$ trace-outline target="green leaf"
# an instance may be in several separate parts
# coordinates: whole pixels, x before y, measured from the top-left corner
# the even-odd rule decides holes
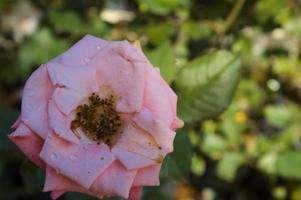
[[[50,12],[49,17],[50,21],[55,27],[57,29],[61,31],[75,32],[75,33],[80,31],[84,23],[82,23],[80,17],[73,12],[71,11],[67,11],[61,12],[53,11],[55,12]]]
[[[286,127],[295,122],[298,123],[301,119],[300,112],[300,108],[297,106],[291,103],[284,103],[286,104],[270,105],[266,106],[264,109],[264,114],[267,121],[272,125],[278,127],[282,127],[282,128]]]
[[[150,10],[152,12],[156,14],[163,15],[165,15],[179,7],[182,6],[188,7],[190,4],[190,0],[139,0],[140,6],[142,11]]]
[[[173,48],[169,42],[165,42],[156,49],[152,51],[147,53],[147,56],[150,60],[153,65],[160,68],[160,72],[164,79],[169,83],[173,80],[174,77],[177,70],[175,63],[175,56]]]
[[[96,197],[88,196],[89,195],[73,192],[68,192],[65,196],[66,199],[69,200],[77,199],[86,200],[97,200],[97,199]]]
[[[154,200],[152,199],[161,200],[166,199],[166,198],[161,190],[162,187],[154,186],[146,186],[145,188],[144,186],[143,195],[143,200]],[[162,186],[162,182],[164,181],[160,181],[160,185]]]
[[[277,170],[276,167],[277,153],[273,152],[269,153],[262,155],[259,159],[257,163],[257,167],[261,170],[267,173],[271,174],[275,174]]]
[[[256,13],[256,17],[260,20],[258,21],[264,22],[268,20],[268,19],[272,19],[280,23],[283,23],[288,20],[286,19],[292,18],[291,13],[291,11],[289,7],[289,3],[287,1],[277,0],[266,0],[262,1],[259,1],[256,5],[256,9],[255,7]]]
[[[42,29],[33,35],[29,40],[25,41],[20,50],[20,59],[21,65],[23,69],[27,70],[34,65],[39,65],[46,62],[55,57],[66,50],[68,45],[66,41],[55,38],[50,31],[51,30],[44,28],[46,29]]]
[[[202,157],[195,155],[192,157],[191,168],[191,172],[196,175],[199,176],[203,175],[206,169],[206,164]]]
[[[280,176],[282,176],[286,178],[299,179],[301,179],[301,172],[300,168],[301,164],[301,152],[299,151],[288,151],[278,155],[276,163],[277,169],[278,172]]]
[[[245,159],[243,155],[239,153],[235,152],[231,153],[226,153],[223,157],[218,163],[217,168],[217,174],[219,177],[228,181],[232,181],[235,178],[237,169],[245,162]]]
[[[33,193],[38,192],[42,190],[43,183],[45,179],[45,177],[44,172],[40,169],[34,164],[30,161],[26,159],[22,164],[21,166],[20,173],[21,171],[22,180],[24,181],[25,189],[28,193]]]
[[[174,143],[174,152],[173,152],[165,158],[162,167],[160,176],[163,178],[169,178],[177,180],[183,181],[187,180],[187,178],[190,172],[190,166],[192,155],[192,147],[188,137],[188,135],[183,132],[179,132],[176,136]]]
[[[235,55],[227,51],[222,50],[197,58],[181,70],[175,83],[179,98],[179,113],[184,121],[191,122],[216,117],[227,108],[231,100],[239,80],[240,72],[240,59],[238,55]]]
[[[191,39],[195,40],[202,39],[210,37],[213,31],[212,32],[212,27],[210,27],[209,23],[203,22],[185,21],[182,25],[183,30]]]
[[[15,110],[7,108],[0,108],[0,146],[0,150],[6,150],[11,147],[12,147],[12,143],[8,140],[8,134],[12,131],[10,128],[16,119],[19,114],[19,112]]]
[[[175,32],[176,31],[175,28],[174,24],[170,22],[165,22],[167,23],[158,23],[150,24],[146,27],[145,27],[140,30],[138,30],[144,34],[148,34],[147,35],[152,43],[158,46],[163,43],[169,40]]]
[[[250,105],[250,107],[252,107],[256,108],[264,105],[265,101],[266,101],[267,95],[263,88],[260,87],[258,83],[251,79],[245,80],[247,79],[244,79],[240,81],[237,91],[237,95],[240,99],[243,98],[247,99],[247,100]],[[238,108],[238,106],[235,107]]]
[[[235,117],[235,115],[241,110],[239,110],[237,105],[235,104],[231,104],[230,108],[221,116],[222,121],[221,122],[221,129],[226,137],[228,141],[228,143],[232,146],[239,147],[239,146],[242,141],[243,134],[242,134],[246,129],[247,127],[246,122],[247,120],[239,122]]]
[[[219,159],[227,148],[228,148],[228,144],[226,140],[224,138],[217,134],[209,133],[204,133],[203,139],[201,144],[200,145],[200,150],[201,150],[207,154],[209,156],[214,159]]]

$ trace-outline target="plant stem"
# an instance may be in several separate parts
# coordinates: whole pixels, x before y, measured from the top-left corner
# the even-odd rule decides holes
[[[231,11],[226,20],[225,25],[223,32],[224,33],[225,33],[229,30],[236,20],[243,6],[246,1],[247,0],[237,0],[234,6]]]

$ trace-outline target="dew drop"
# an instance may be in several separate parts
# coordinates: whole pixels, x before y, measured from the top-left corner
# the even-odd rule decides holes
[[[75,155],[71,155],[70,158],[70,160],[75,161],[79,160],[80,159],[76,156]]]
[[[57,157],[58,157],[56,153],[52,153],[51,156],[51,160],[53,161],[57,159]]]
[[[101,46],[99,45],[96,47],[99,51],[101,48]]]
[[[90,60],[90,58],[86,57],[85,56],[84,60],[87,64]]]

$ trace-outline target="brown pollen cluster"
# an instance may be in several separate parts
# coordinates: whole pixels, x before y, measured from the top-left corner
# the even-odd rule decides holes
[[[112,95],[106,98],[101,98],[93,92],[89,99],[88,104],[81,105],[77,107],[76,111],[76,115],[75,119],[71,123],[71,128],[74,132],[76,128],[80,128],[85,134],[88,138],[94,141],[103,142],[110,146],[114,143],[117,137],[121,133],[120,128],[122,124],[122,121],[115,109],[115,103]]]

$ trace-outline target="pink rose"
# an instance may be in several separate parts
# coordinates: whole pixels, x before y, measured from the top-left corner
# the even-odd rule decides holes
[[[101,198],[105,196],[119,196],[125,198],[134,198],[140,195],[143,186],[159,185],[159,173],[162,162],[167,153],[173,152],[173,142],[175,135],[175,130],[183,125],[182,121],[176,116],[176,106],[177,96],[161,77],[158,69],[153,67],[140,49],[134,47],[126,41],[110,42],[91,36],[87,35],[66,52],[58,57],[39,67],[28,80],[25,86],[22,101],[22,111],[20,117],[12,127],[17,128],[9,137],[32,161],[46,172],[44,191],[52,191],[51,195],[54,200],[67,191],[74,191],[86,193]]]

